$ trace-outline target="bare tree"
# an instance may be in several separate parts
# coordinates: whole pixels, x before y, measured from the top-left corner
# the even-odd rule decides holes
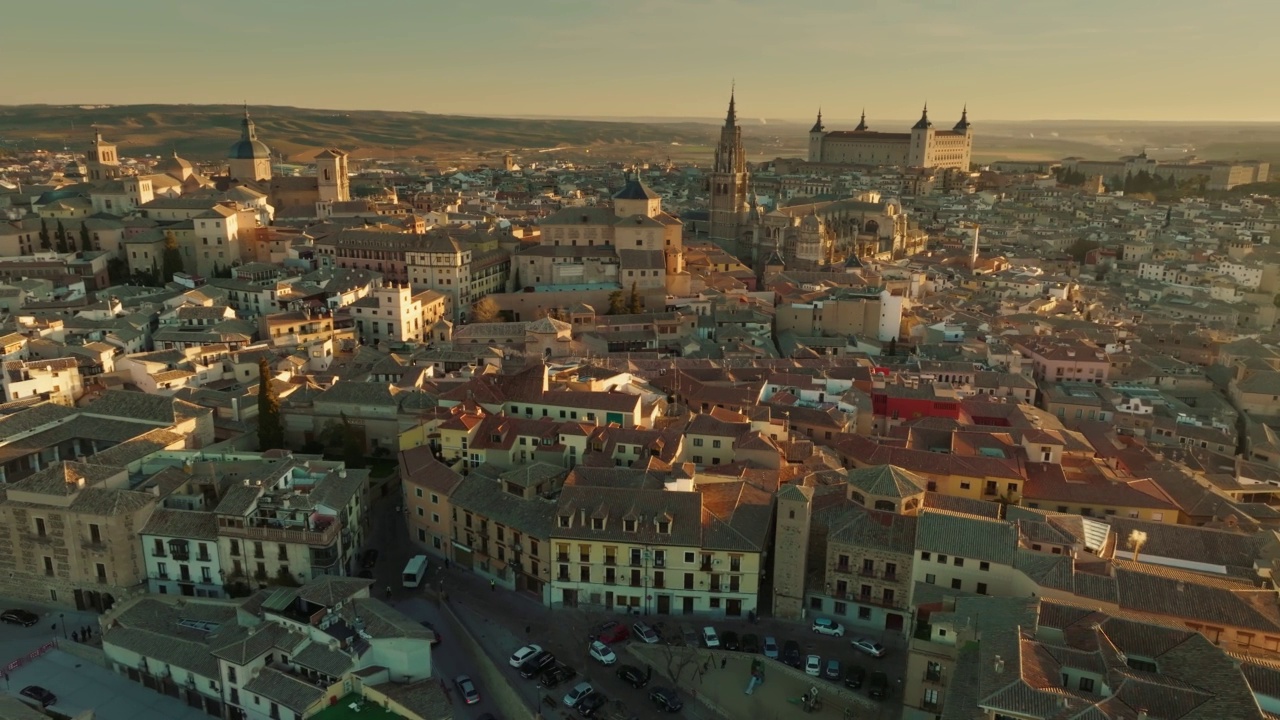
[[[1128,537],[1127,544],[1133,554],[1133,561],[1138,562],[1142,547],[1146,544],[1148,536],[1144,531],[1133,529]]]

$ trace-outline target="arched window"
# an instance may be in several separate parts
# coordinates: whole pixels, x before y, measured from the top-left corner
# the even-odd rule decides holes
[[[891,512],[896,510],[896,506],[893,502],[885,500],[876,500],[874,508],[879,511],[889,511]]]

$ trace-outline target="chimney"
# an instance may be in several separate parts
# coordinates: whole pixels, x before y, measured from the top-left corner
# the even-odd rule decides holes
[[[996,655],[994,659],[994,669],[995,673],[999,674],[1003,672],[1005,663],[1001,656]]]
[[[1177,591],[1180,592],[1184,592],[1185,590],[1185,586],[1184,582],[1180,581],[1178,581],[1176,587]]]

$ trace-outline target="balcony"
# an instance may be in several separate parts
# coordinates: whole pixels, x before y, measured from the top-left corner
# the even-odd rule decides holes
[[[897,582],[896,571],[894,572],[884,572],[883,579],[887,582]]]
[[[833,568],[833,572],[844,574],[852,574],[853,572],[852,567],[847,564],[838,564]]]
[[[170,554],[173,559],[179,561],[188,561],[190,558],[190,553],[188,549],[184,548],[170,548]]]
[[[940,714],[942,709],[941,703],[937,701],[933,701],[922,699],[920,705],[921,709],[927,712],[935,714]]]
[[[617,566],[616,556],[606,556],[604,561],[604,565],[609,566]]]
[[[857,574],[861,577],[875,578],[877,574],[873,568],[868,568],[864,567],[860,568]]]
[[[661,589],[665,588],[665,581],[662,579],[655,579],[652,584],[652,588]]]
[[[567,572],[564,572],[557,575],[557,580],[561,582],[569,582],[571,579]]]
[[[327,524],[320,530],[291,529],[261,526],[251,527],[218,527],[220,535],[254,541],[293,544],[301,544],[318,547],[325,547],[333,544],[341,532],[341,524],[335,521]],[[262,557],[255,553],[255,557]]]
[[[86,540],[81,540],[81,545],[83,549],[91,552],[104,554],[108,552],[107,544],[103,541]]]
[[[207,563],[212,561],[211,557],[208,553],[199,554],[196,558],[197,562],[203,562]]]
[[[665,558],[655,557],[653,561],[653,566],[657,568],[665,568]]]
[[[632,567],[643,567],[643,560],[639,558],[631,558],[629,565]]]
[[[932,671],[926,670],[922,676],[922,681],[925,683],[940,686],[945,686],[945,682],[941,671]]]
[[[704,561],[699,565],[699,570],[703,572],[710,572],[712,569],[712,563],[709,561]]]
[[[876,597],[868,595],[859,595],[857,596],[850,596],[849,599],[861,604],[887,608],[892,609],[906,609],[905,603],[896,599],[887,600],[882,597]]]
[[[557,553],[556,557],[556,561],[565,563],[569,562],[569,553]]]

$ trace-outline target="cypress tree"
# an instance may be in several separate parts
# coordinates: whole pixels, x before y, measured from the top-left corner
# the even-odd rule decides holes
[[[259,363],[258,424],[259,450],[282,449],[284,445],[283,438],[283,427],[281,418],[278,398],[271,387],[271,372],[266,358],[260,358]]]

